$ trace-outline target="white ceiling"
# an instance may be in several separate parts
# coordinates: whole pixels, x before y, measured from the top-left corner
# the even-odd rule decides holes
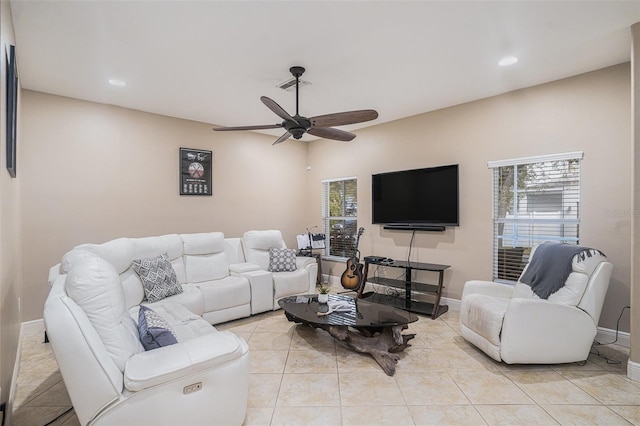
[[[19,74],[23,88],[224,126],[274,124],[281,121],[258,100],[263,94],[275,100],[290,113],[295,114],[295,94],[275,87],[290,78],[289,67],[298,64],[308,69],[302,78],[312,84],[300,88],[300,115],[311,116],[355,109],[375,108],[380,114],[376,121],[342,128],[346,130],[382,123],[630,61],[630,25],[640,21],[640,1],[496,2],[475,1],[385,2],[349,1],[127,1],[10,1],[16,39]],[[497,62],[506,55],[516,55],[520,62],[510,67],[498,67]],[[113,87],[107,83],[112,77],[126,81],[126,87]],[[264,133],[281,135],[282,129]]]

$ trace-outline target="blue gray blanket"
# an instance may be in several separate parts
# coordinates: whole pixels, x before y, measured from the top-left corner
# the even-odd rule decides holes
[[[548,299],[548,297],[562,288],[572,270],[571,262],[575,255],[580,255],[579,261],[598,253],[604,256],[604,254],[598,250],[572,245],[549,242],[546,242],[537,247],[527,269],[520,279],[520,282],[530,285],[532,291],[542,299]]]

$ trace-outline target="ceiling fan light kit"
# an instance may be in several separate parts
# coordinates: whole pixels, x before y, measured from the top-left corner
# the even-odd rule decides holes
[[[335,113],[312,117],[308,118],[299,114],[299,89],[300,77],[305,73],[305,68],[298,66],[293,66],[289,70],[296,80],[296,114],[292,116],[273,100],[265,96],[260,98],[264,105],[277,115],[284,120],[280,124],[227,127],[219,127],[212,130],[217,131],[258,130],[266,129],[283,128],[287,131],[272,144],[276,145],[292,137],[298,140],[306,133],[323,138],[342,141],[352,141],[356,135],[352,133],[333,128],[333,126],[339,126],[364,122],[376,119],[379,114],[374,110],[360,110]]]

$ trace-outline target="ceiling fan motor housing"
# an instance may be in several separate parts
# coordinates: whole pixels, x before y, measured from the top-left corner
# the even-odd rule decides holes
[[[308,131],[311,126],[310,121],[305,117],[297,115],[294,117],[295,121],[284,120],[283,126],[295,139],[299,139]]]

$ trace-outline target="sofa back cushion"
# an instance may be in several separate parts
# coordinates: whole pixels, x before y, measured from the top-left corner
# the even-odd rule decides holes
[[[606,257],[600,253],[595,251],[590,251],[589,256],[576,255],[572,258],[571,267],[571,272],[565,282],[564,286],[554,293],[550,295],[548,299],[550,302],[573,306],[578,306],[584,294],[590,279],[594,271],[600,263],[606,261]],[[532,292],[530,286],[519,281],[514,286],[513,298],[540,298]],[[537,247],[534,247],[528,260],[532,259]],[[525,272],[529,265],[529,262],[523,271],[521,277]]]
[[[132,260],[134,259],[134,247],[129,238],[119,238],[100,244],[83,244],[75,247],[74,249],[88,251],[106,260],[112,264],[118,274],[121,274],[130,268]],[[66,272],[65,268],[65,264],[63,260],[63,272]]]
[[[104,344],[107,351],[120,370],[124,371],[126,362],[131,356],[144,350],[139,340],[136,323],[126,311],[124,294],[119,274],[112,263],[87,251],[73,250],[62,259],[68,269],[65,284],[65,289],[68,295],[86,314]]]
[[[230,263],[233,264],[245,263],[246,261],[242,245],[242,238],[225,238],[226,248],[227,246],[227,252],[229,256]]]
[[[170,234],[161,236],[140,238],[131,238],[130,240],[134,248],[133,258],[130,260],[145,258],[152,258],[166,253],[176,274],[179,283],[184,284],[187,282],[183,259],[183,242],[179,235],[175,234]]]
[[[125,296],[125,306],[130,308],[141,303],[145,297],[142,281],[132,267],[133,260],[138,259],[155,257],[167,253],[180,285],[186,283],[186,274],[183,259],[183,246],[181,237],[175,233],[161,236],[138,238],[120,238],[100,244],[82,244],[73,249],[87,251],[95,254],[111,263],[120,276]],[[62,265],[62,272],[67,273],[66,266],[63,260]]]
[[[211,233],[183,234],[180,236],[183,242],[184,263],[187,281],[190,283],[199,283],[207,281],[222,279],[230,275],[229,268],[230,260],[227,251],[229,247],[225,241],[223,232],[213,232]]]
[[[247,262],[259,265],[262,270],[269,270],[269,248],[286,248],[281,232],[278,230],[253,230],[244,233],[242,241]]]

